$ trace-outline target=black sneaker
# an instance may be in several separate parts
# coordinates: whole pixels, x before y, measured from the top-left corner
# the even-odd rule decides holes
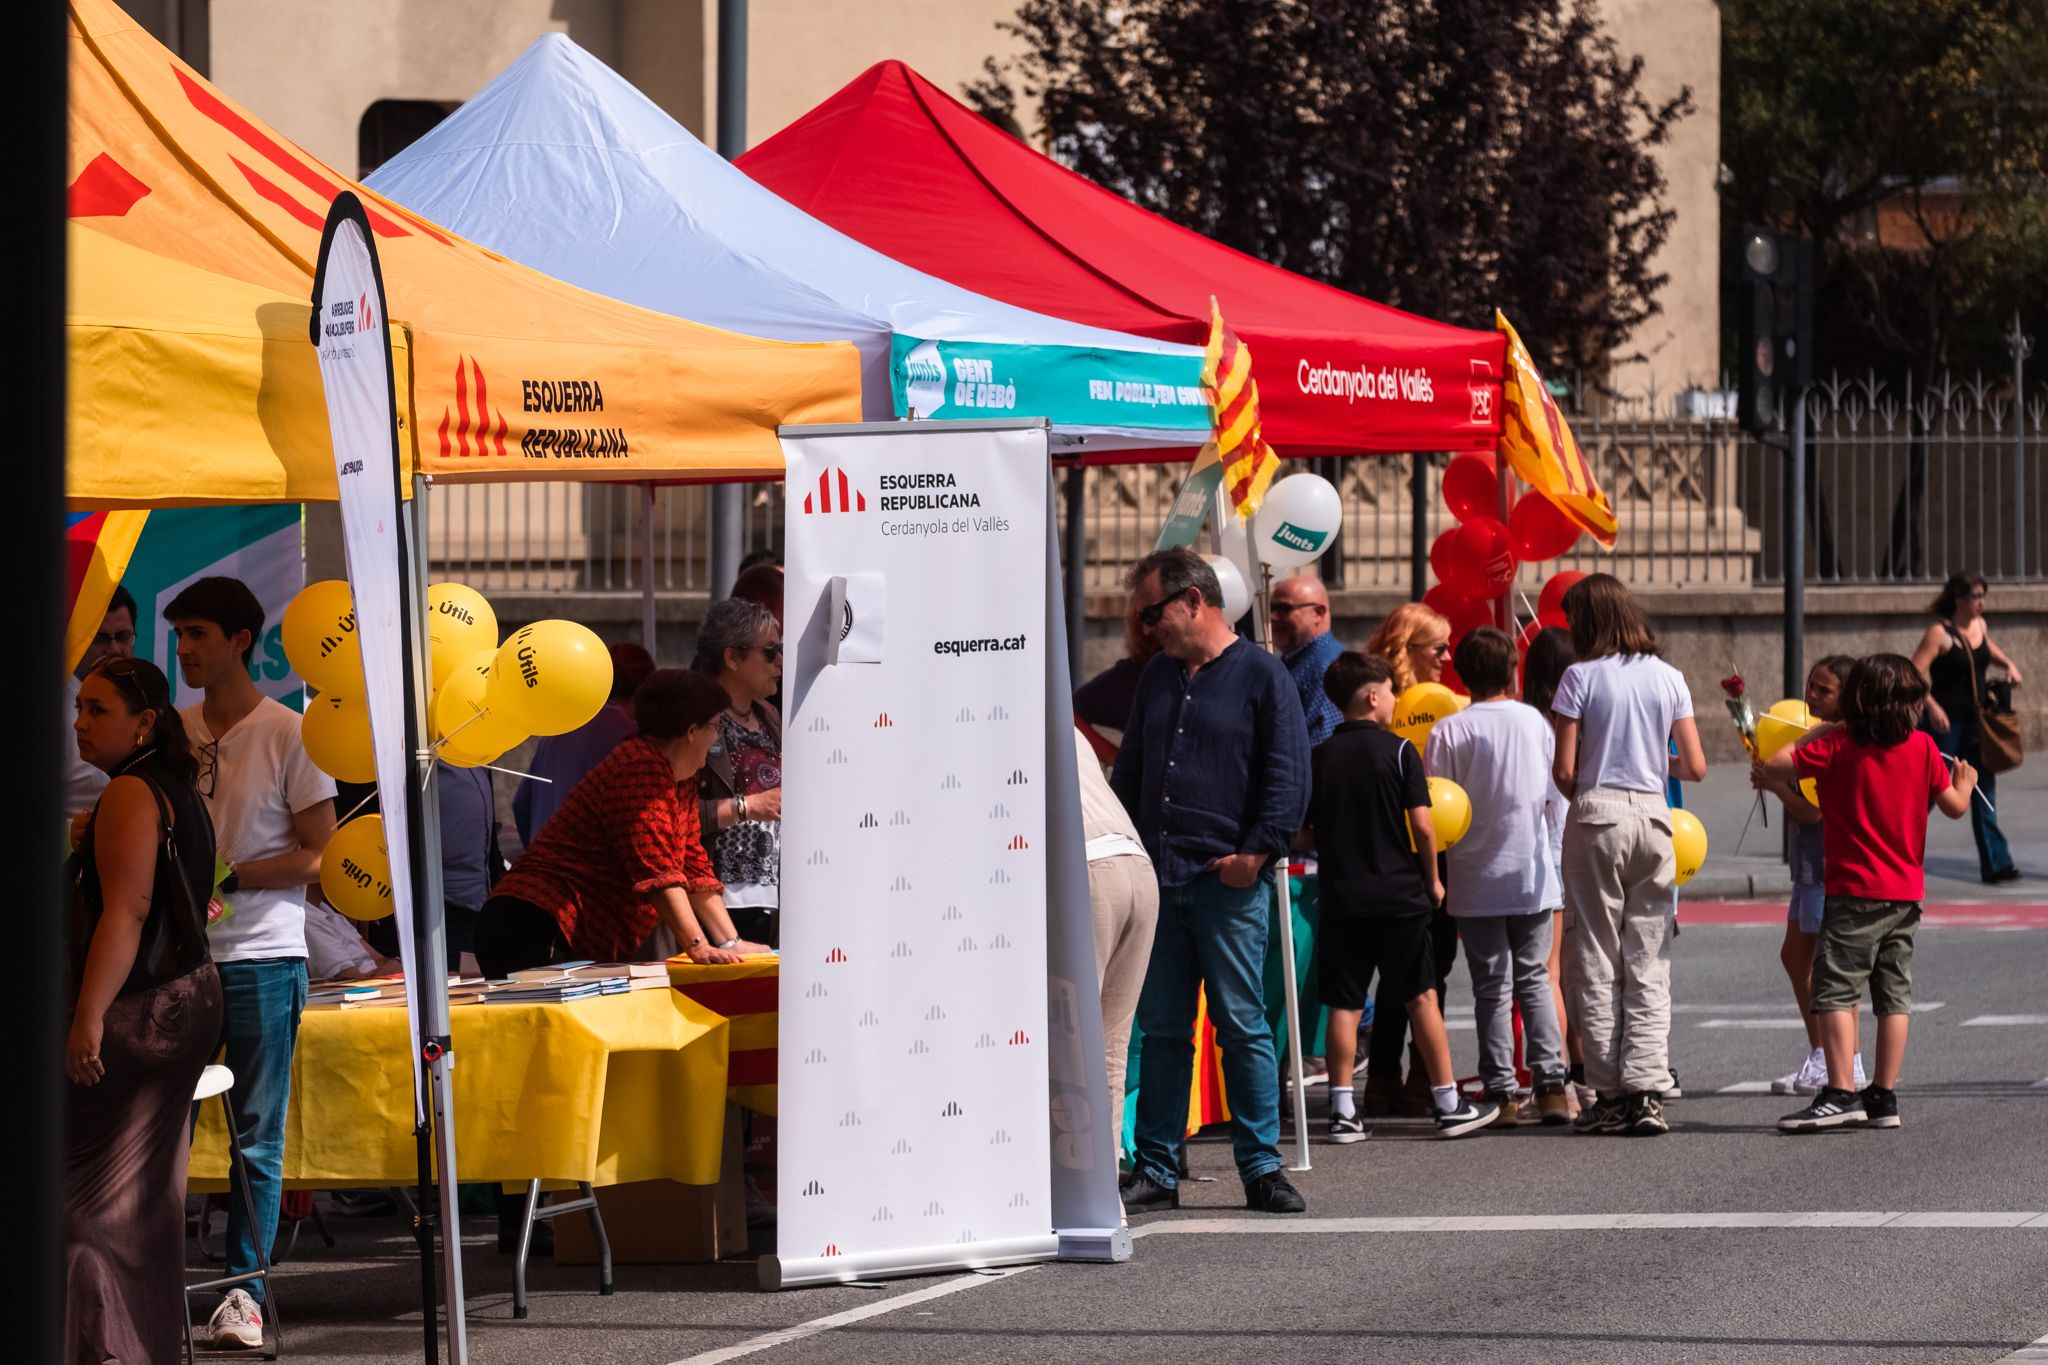
[[[1666,1101],[1673,1101],[1683,1098],[1683,1093],[1678,1074],[1675,1067],[1667,1067],[1670,1082],[1659,1092],[1660,1098]]]
[[[1326,1140],[1333,1144],[1350,1144],[1365,1140],[1369,1135],[1357,1114],[1347,1115],[1332,1113],[1329,1118]]]
[[[1863,1105],[1867,1127],[1894,1129],[1901,1127],[1895,1091],[1883,1089],[1873,1084],[1861,1091],[1859,1096]]]
[[[1141,1169],[1126,1176],[1120,1186],[1120,1195],[1125,1214],[1140,1214],[1175,1209],[1179,1207],[1177,1188],[1168,1188],[1159,1184]]]
[[[1306,1204],[1302,1196],[1291,1184],[1282,1171],[1274,1170],[1245,1184],[1246,1208],[1257,1211],[1286,1214],[1306,1212]]]
[[[1833,1128],[1866,1125],[1867,1117],[1863,1098],[1857,1093],[1830,1087],[1823,1089],[1807,1107],[1780,1119],[1779,1129],[1789,1133],[1815,1132]]]
[[[1668,1133],[1669,1125],[1664,1115],[1662,1098],[1656,1092],[1644,1092],[1632,1097],[1627,1103],[1623,1131],[1630,1136],[1658,1136]]]
[[[1582,1109],[1572,1121],[1572,1131],[1577,1134],[1610,1135],[1622,1132],[1626,1124],[1627,1109],[1625,1098],[1597,1098],[1595,1103]]]
[[[1446,1139],[1457,1138],[1482,1129],[1495,1122],[1499,1115],[1499,1108],[1491,1102],[1476,1102],[1461,1096],[1458,1106],[1451,1111],[1437,1113],[1435,1121],[1437,1137]]]

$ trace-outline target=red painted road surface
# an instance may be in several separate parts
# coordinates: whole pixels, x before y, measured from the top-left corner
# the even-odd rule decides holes
[[[2048,929],[2048,903],[1940,903],[1924,906],[1923,924],[1931,926],[1981,928],[2015,928]],[[1681,902],[1678,911],[1681,926],[1783,924],[1787,913],[1784,902]]]

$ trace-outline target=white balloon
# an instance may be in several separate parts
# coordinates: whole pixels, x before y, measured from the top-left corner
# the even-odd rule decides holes
[[[1208,563],[1217,576],[1223,597],[1222,612],[1227,622],[1234,624],[1250,609],[1250,594],[1241,572],[1233,561],[1222,555],[1203,555],[1204,562]]]
[[[1342,520],[1341,500],[1335,487],[1326,479],[1311,473],[1299,473],[1273,483],[1254,519],[1253,539],[1259,559],[1279,572],[1305,566],[1320,558],[1334,539]]]

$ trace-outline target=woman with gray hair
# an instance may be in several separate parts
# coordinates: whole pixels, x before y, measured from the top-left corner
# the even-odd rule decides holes
[[[742,939],[779,947],[779,831],[781,804],[780,717],[768,699],[777,692],[782,674],[780,628],[771,610],[755,602],[734,598],[712,605],[699,629],[694,668],[715,678],[731,697],[731,705],[717,717],[718,735],[698,776],[701,825],[713,866],[725,887],[725,904]]]

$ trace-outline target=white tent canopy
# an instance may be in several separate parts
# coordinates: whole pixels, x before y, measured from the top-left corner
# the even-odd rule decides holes
[[[939,419],[1043,416],[1053,421],[1057,443],[1086,450],[1199,445],[1209,434],[1196,348],[1094,328],[1024,310],[952,285],[880,254],[802,212],[725,161],[614,72],[561,34],[547,34],[445,121],[367,179],[371,188],[464,236],[538,270],[617,299],[728,330],[790,341],[852,340],[863,354],[863,414],[873,421],[916,414]]]

